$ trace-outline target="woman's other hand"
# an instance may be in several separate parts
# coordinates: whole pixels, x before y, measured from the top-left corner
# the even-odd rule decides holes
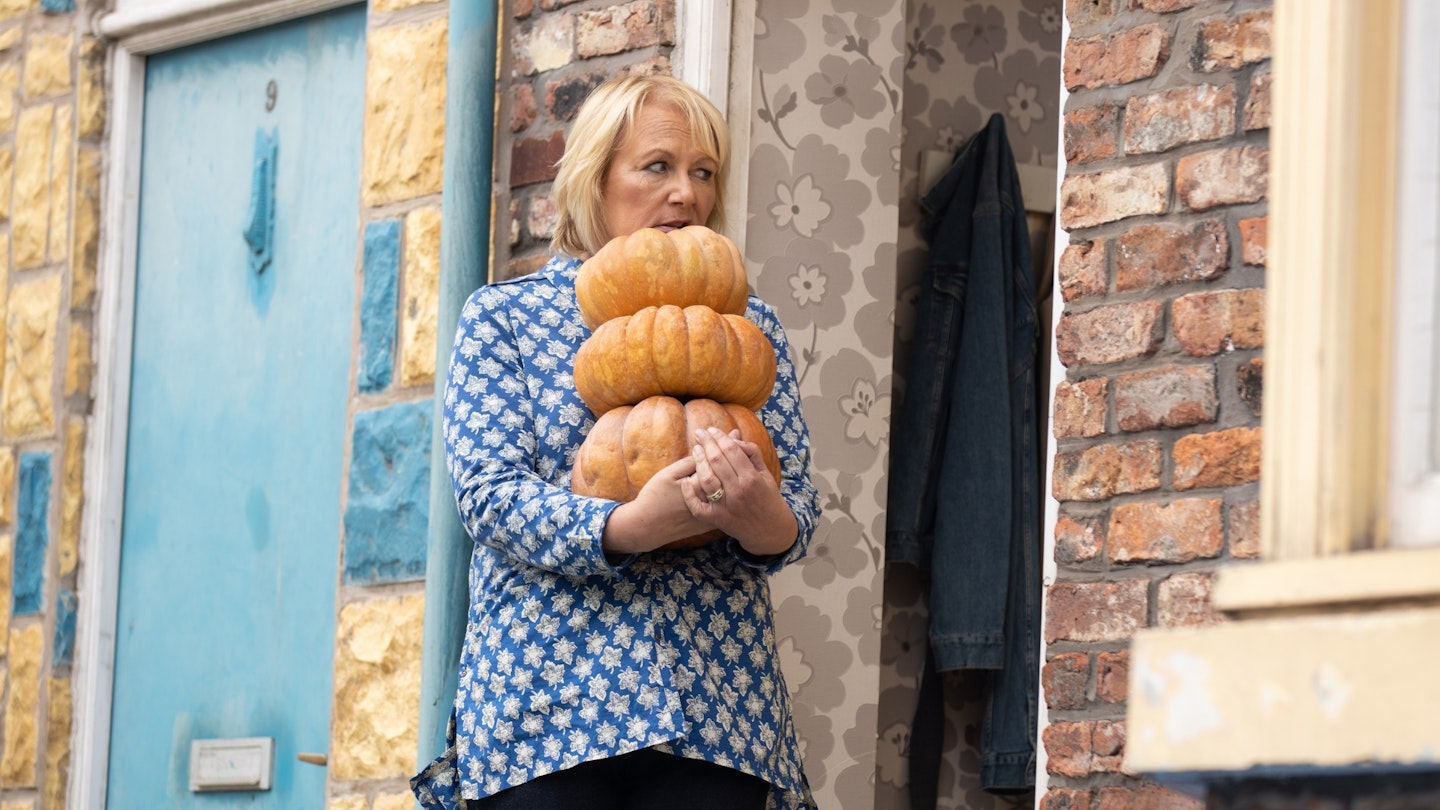
[[[745,550],[759,557],[783,553],[793,544],[798,530],[794,516],[766,465],[758,445],[739,439],[739,430],[726,434],[714,427],[696,432],[692,455],[694,471],[680,481],[685,504],[695,517],[735,538]]]
[[[654,474],[632,501],[623,503],[612,512],[606,524],[602,540],[602,548],[611,553],[640,553],[650,551],[675,541],[704,533],[713,527],[692,513],[683,490],[684,482],[689,481],[696,469],[694,457],[686,457],[672,463]]]

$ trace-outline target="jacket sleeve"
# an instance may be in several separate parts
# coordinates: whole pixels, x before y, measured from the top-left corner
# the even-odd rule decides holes
[[[571,460],[579,441],[579,429],[589,414],[574,414],[574,424],[537,431],[531,385],[527,372],[507,295],[495,287],[484,287],[472,294],[461,312],[444,395],[443,426],[447,464],[462,522],[473,539],[517,561],[566,576],[614,572],[601,547],[605,522],[617,503],[578,495],[556,484],[555,453],[540,453],[541,442],[573,442],[561,455]]]
[[[757,414],[774,442],[781,469],[780,490],[796,519],[798,532],[795,543],[784,554],[762,558],[745,553],[736,541],[730,540],[731,547],[742,563],[773,573],[803,557],[807,552],[818,521],[820,510],[819,494],[812,480],[809,432],[801,410],[801,398],[786,334],[772,308],[757,297],[751,296],[746,316],[769,338],[776,352],[777,366],[776,383],[769,399]]]

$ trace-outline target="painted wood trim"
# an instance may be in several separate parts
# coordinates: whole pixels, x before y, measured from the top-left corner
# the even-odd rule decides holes
[[[1393,237],[1395,223],[1397,82],[1401,0],[1276,0],[1269,222],[1271,255],[1267,276],[1267,413],[1285,418],[1267,420],[1262,465],[1262,555],[1267,559],[1294,559],[1374,547],[1385,542],[1389,460],[1390,335],[1376,325],[1389,323],[1394,272]]]
[[[1340,555],[1232,566],[1223,570],[1218,576],[1212,596],[1212,604],[1219,611],[1238,614],[1280,611],[1314,611],[1358,606],[1375,606],[1390,602],[1440,602],[1440,548],[1409,550],[1387,549]]]
[[[246,31],[352,4],[357,0],[174,0],[167,2],[142,5],[105,14],[97,21],[97,30],[102,37],[123,45],[133,54],[144,55]]]
[[[744,255],[748,215],[748,198],[752,110],[753,62],[757,0],[730,0],[731,16],[728,79],[728,107],[723,107],[731,124],[733,170],[729,174],[726,190],[726,230]]]
[[[731,0],[682,0],[676,4],[676,45],[672,62],[678,77],[698,90],[723,111],[727,110],[729,90],[730,64]]]
[[[1435,768],[1435,751],[1440,749],[1440,726],[1424,720],[1440,716],[1440,689],[1433,674],[1440,659],[1434,640],[1440,636],[1440,607],[1339,616],[1319,615],[1239,622],[1200,629],[1151,630],[1138,634],[1131,649],[1125,770],[1168,779],[1189,775],[1184,781],[1233,780],[1239,774],[1301,777],[1316,773],[1383,773],[1390,769]]]
[[[87,440],[84,488],[88,500],[82,524],[80,590],[84,596],[77,619],[75,718],[68,794],[76,806],[102,808],[105,804],[118,597],[134,303],[144,75],[144,59],[121,46],[113,51],[109,143],[110,164],[102,202],[97,293],[97,358],[94,413]]]
[[[1432,80],[1440,71],[1440,51],[1432,45],[1440,35],[1440,6],[1432,0],[1405,0],[1400,148],[1400,165],[1404,167],[1400,180],[1397,240],[1398,266],[1395,301],[1393,434],[1392,438],[1391,541],[1395,547],[1427,547],[1440,542],[1440,465],[1434,461],[1440,423],[1437,419],[1437,347],[1440,343],[1440,313],[1437,309],[1437,275],[1440,271],[1440,150],[1440,84]]]

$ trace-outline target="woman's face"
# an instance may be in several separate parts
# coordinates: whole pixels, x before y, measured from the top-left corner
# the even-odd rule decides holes
[[[646,103],[637,111],[633,126],[613,158],[604,179],[602,213],[607,239],[628,235],[641,228],[652,227],[668,230],[707,222],[716,200],[715,176],[718,166],[693,139],[686,118],[678,111],[666,105]]]

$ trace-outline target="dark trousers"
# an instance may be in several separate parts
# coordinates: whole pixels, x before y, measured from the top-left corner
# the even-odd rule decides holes
[[[466,802],[467,810],[677,810],[763,810],[769,790],[769,782],[730,768],[647,749],[621,756],[588,762],[511,787],[482,800]]]

